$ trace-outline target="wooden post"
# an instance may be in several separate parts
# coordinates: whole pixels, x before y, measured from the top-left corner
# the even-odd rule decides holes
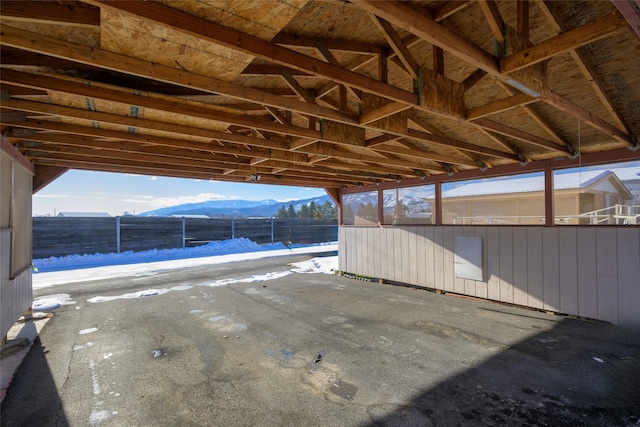
[[[442,214],[443,210],[442,203],[442,182],[438,180],[435,183],[435,206],[433,207],[435,211],[434,213],[432,208],[432,215],[435,213],[435,221],[435,225],[439,226],[443,225],[443,221]]]
[[[552,227],[555,225],[554,208],[554,171],[551,167],[547,167],[544,172],[545,186],[544,192],[545,202],[545,227]]]
[[[231,239],[235,239],[235,218],[232,218],[231,221]]]

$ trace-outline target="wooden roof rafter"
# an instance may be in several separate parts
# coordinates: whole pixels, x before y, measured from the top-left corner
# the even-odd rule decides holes
[[[618,12],[582,26],[518,53],[499,60],[470,42],[440,26],[428,16],[420,14],[408,6],[397,2],[358,0],[354,4],[403,28],[425,40],[446,50],[472,65],[482,69],[510,85],[521,85],[510,77],[508,73],[552,57],[558,54],[615,34],[621,31],[623,19]],[[535,93],[543,101],[604,133],[630,145],[635,145],[633,138],[553,91],[548,93]]]
[[[635,98],[639,95],[622,51],[629,52],[634,42],[625,20],[610,3],[579,0],[581,7],[548,1],[537,8],[513,1],[392,2],[361,0],[322,3],[322,18],[316,21],[318,3],[304,1],[283,20],[277,17],[278,7],[263,8],[266,15],[236,16],[217,6],[202,5],[202,14],[186,3],[105,1],[69,2],[43,0],[43,4],[73,5],[101,13],[97,22],[80,30],[82,37],[66,35],[65,30],[75,18],[58,17],[40,28],[37,15],[19,22],[0,10],[2,59],[3,109],[25,113],[23,119],[12,120],[3,113],[3,131],[13,129],[16,146],[39,167],[57,171],[82,164],[81,156],[89,167],[114,169],[138,165],[146,171],[156,166],[169,174],[189,174],[177,163],[204,160],[209,169],[194,167],[192,176],[218,176],[245,182],[258,173],[264,178],[259,182],[298,183],[316,175],[331,188],[433,175],[445,173],[467,173],[478,169],[575,155],[576,133],[574,118],[587,125],[580,148],[586,153],[636,145]],[[177,58],[179,68],[158,48],[151,55],[139,54],[135,38],[117,39],[132,31],[154,45],[166,31],[170,44],[196,56],[201,42],[216,57],[246,63],[226,75],[224,65],[198,68],[199,59]],[[495,56],[492,39],[508,34],[501,59]],[[484,16],[489,25],[470,27],[464,23]],[[573,82],[570,68],[581,70],[587,79]],[[126,148],[110,161],[105,153],[119,146]],[[559,12],[551,18],[540,11],[549,6]],[[276,25],[264,34],[259,26],[277,21]],[[136,16],[145,16],[143,26],[135,29]],[[607,54],[575,60],[580,54],[603,53]],[[29,132],[35,132],[34,141],[24,143]],[[284,1],[274,0],[277,6],[292,7]],[[82,110],[85,98],[90,108]]]

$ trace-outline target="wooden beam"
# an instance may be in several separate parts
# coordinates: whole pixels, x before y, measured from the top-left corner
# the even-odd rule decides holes
[[[389,22],[372,14],[370,16],[372,21],[383,35],[402,63],[405,69],[409,74],[413,80],[418,80],[419,70],[419,66],[415,58],[408,48],[403,42],[399,35]]]
[[[500,59],[500,72],[506,74],[520,69],[546,60],[558,55],[604,38],[606,38],[626,29],[626,22],[620,13],[616,12],[607,16],[588,23],[580,27],[571,30],[504,58]]]
[[[394,102],[390,102],[374,110],[363,113],[360,117],[360,125],[367,125],[381,119],[391,116],[400,112],[405,111],[411,108],[411,106],[402,103]]]
[[[324,189],[327,194],[332,200],[335,205],[340,209],[341,207],[341,200],[340,193],[339,189],[335,188],[324,188]]]
[[[628,23],[631,30],[635,37],[640,41],[640,6],[637,0],[612,0],[612,2]]]
[[[60,25],[79,27],[95,28],[100,26],[100,10],[93,7],[83,7],[76,4],[59,4],[51,2],[21,1],[4,1],[0,10],[0,16],[3,20]]]
[[[368,0],[353,2],[354,5],[378,16],[416,35],[420,38],[430,43],[446,50],[463,60],[487,71],[493,73],[499,73],[499,64],[496,58],[454,33],[445,29],[429,17],[414,10],[399,2]]]
[[[495,101],[489,103],[481,106],[470,109],[466,111],[466,120],[470,121],[482,117],[504,111],[517,107],[524,106],[539,100],[524,93],[520,93],[515,95]]]
[[[432,52],[433,62],[433,70],[439,74],[444,75],[445,71],[444,64],[444,50],[437,46],[433,46]]]
[[[229,163],[237,169],[242,169],[242,165],[249,165],[249,159],[240,159],[234,156],[224,155],[211,155],[207,156],[187,149],[180,149],[176,148],[170,149],[160,146],[146,146],[126,141],[106,141],[84,136],[68,134],[38,133],[25,138],[23,143],[17,144],[22,148],[28,148],[36,150],[68,152],[91,156],[106,157],[117,159],[145,161],[205,168],[210,167],[227,167]],[[32,141],[40,144],[32,145]]]
[[[282,67],[281,65],[267,64],[261,64],[251,63],[240,73],[243,75],[255,75],[259,76],[272,75],[276,75],[280,76]],[[287,70],[292,76],[297,76],[314,77],[310,74],[295,69],[287,68]]]
[[[436,162],[443,162],[466,166],[477,167],[476,163],[472,161],[464,159],[460,159],[447,155],[443,155],[435,153],[426,152],[419,150],[388,145],[382,144],[373,148],[375,151],[383,153],[389,153],[419,158]],[[436,166],[438,170],[442,168]]]
[[[529,39],[529,0],[521,0],[517,2],[517,30],[520,35],[525,39]]]
[[[630,146],[637,146],[638,142],[631,136],[624,133],[614,126],[587,111],[573,102],[558,94],[552,91],[544,97],[545,102],[579,119],[586,124]]]
[[[422,39],[447,51],[474,66],[484,70],[500,80],[509,83],[510,77],[505,72],[502,63],[488,53],[459,36],[447,30],[428,17],[414,10],[400,2],[393,2],[369,0],[361,0],[353,4],[369,12],[373,13],[410,32]],[[538,54],[536,61],[541,58],[548,59],[548,52],[542,52],[542,47],[551,49],[555,54],[574,48],[584,42],[589,42],[613,34],[626,26],[623,18],[617,13],[560,35],[561,39],[553,38],[553,46],[548,45],[548,41],[532,47],[534,53]],[[552,93],[547,96],[542,95],[541,99],[545,102],[566,113],[585,122],[604,133],[631,144],[635,144],[630,136],[619,131],[609,129],[613,127],[582,108],[576,108],[575,104],[557,94]],[[513,70],[531,65],[530,61],[515,61],[518,55],[522,56],[529,51],[525,49],[517,54],[511,55],[511,59],[506,58],[509,69]],[[594,36],[593,32],[599,36]]]
[[[520,161],[517,155],[515,155],[497,150],[445,137],[415,130],[409,129],[407,133],[409,137],[421,141],[441,145],[445,147],[458,149],[499,158],[509,159],[515,161]]]
[[[388,142],[400,140],[398,139],[402,138],[402,137],[398,135],[386,134],[382,134],[382,135],[370,139],[366,141],[365,146],[368,148],[373,148],[381,144],[384,144]]]
[[[64,167],[46,166],[37,164],[34,166],[35,172],[33,179],[33,190],[32,194],[34,194],[45,187],[59,177],[65,173],[69,169]]]
[[[472,121],[475,124],[485,129],[510,137],[547,149],[574,154],[570,148],[566,146],[557,144],[553,142],[536,136],[517,129],[510,128],[499,123],[484,118],[480,118]]]
[[[625,129],[628,134],[632,135],[630,128],[621,115],[615,104],[609,95],[601,79],[596,71],[590,64],[586,56],[579,49],[570,51],[572,57],[584,76],[591,85],[601,101],[610,113],[613,120],[620,129]],[[565,33],[568,29],[561,20],[557,14],[554,7],[547,1],[539,1],[537,3],[549,22],[558,33]]]
[[[418,104],[415,94],[343,68],[303,54],[276,44],[171,7],[157,2],[143,2],[95,0],[89,2],[95,4],[139,17],[149,21],[155,22],[177,31],[276,63],[303,71],[341,83],[361,90],[365,90],[394,100],[414,104]]]
[[[525,105],[524,109],[528,115],[542,127],[555,141],[567,146],[570,145],[568,141],[539,114],[533,109],[533,105]],[[499,80],[494,78],[494,82],[504,90],[504,91],[512,96],[520,94],[521,92],[509,85]]]
[[[299,84],[299,83],[291,73],[283,66],[280,71],[281,75],[292,90],[302,99],[306,102],[312,104],[316,104],[315,98],[312,94]]]
[[[172,138],[163,137],[146,134],[136,133],[65,123],[54,121],[32,119],[28,119],[23,122],[7,122],[6,125],[16,128],[34,129],[44,131],[78,135],[97,138],[133,142],[148,145],[168,147],[174,149],[186,149],[198,152],[222,154],[244,157],[253,157],[258,156],[269,157],[271,153],[271,149],[253,147],[252,149],[246,149],[236,146],[229,145],[223,146],[216,142],[205,142]]]
[[[201,118],[201,119],[233,124],[284,134],[295,135],[299,137],[320,138],[319,132],[302,127],[284,125],[261,119],[218,111],[212,105],[204,103],[195,104],[173,97],[154,97],[147,93],[129,93],[109,88],[105,85],[98,86],[86,84],[74,79],[61,79],[54,77],[19,72],[12,70],[3,70],[0,81],[12,84],[34,88],[52,90],[58,92],[111,101],[127,105],[148,108]]]
[[[123,116],[115,114],[98,112],[89,110],[23,100],[10,99],[2,101],[3,108],[34,113],[86,120],[90,122],[114,124],[133,128],[153,130],[166,132],[180,136],[185,135],[245,145],[255,147],[284,150],[288,150],[288,144],[284,142],[263,139],[197,127]],[[52,126],[49,122],[48,126]]]
[[[448,1],[437,9],[433,14],[434,21],[438,22],[447,18],[463,10],[469,6],[473,2],[468,0],[464,1],[459,1],[451,0],[453,1]]]
[[[342,66],[339,62],[323,42],[319,40],[316,43],[316,47],[326,60],[330,63],[337,66]],[[356,99],[361,100],[362,94],[357,92],[352,88],[345,85],[341,86],[351,93]],[[340,110],[346,110],[346,95],[341,92],[340,100],[341,106]]]
[[[494,0],[478,0],[478,4],[486,19],[497,43],[499,48],[497,56],[502,58],[505,46],[504,23],[496,3]]]
[[[465,92],[469,90],[470,89],[482,79],[487,73],[487,72],[481,69],[480,69],[475,70],[475,71],[462,81],[462,84],[464,88]]]
[[[250,88],[216,79],[111,52],[7,26],[3,26],[0,30],[0,45],[13,47],[52,56],[107,69],[199,90],[215,94],[223,94],[230,97],[258,103],[314,116],[353,124],[357,122],[353,116],[328,108]]]
[[[318,41],[329,49],[333,50],[363,54],[379,54],[386,48],[377,44],[362,42],[354,40],[330,38],[324,37],[314,37],[297,34],[279,32],[271,41],[274,43],[287,46],[300,46],[312,48],[316,48]]]
[[[33,163],[28,160],[13,144],[12,145],[3,133],[0,137],[0,149],[8,155],[12,159],[25,168],[29,172],[33,175],[35,171]]]

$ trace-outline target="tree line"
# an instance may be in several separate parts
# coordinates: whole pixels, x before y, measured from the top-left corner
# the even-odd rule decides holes
[[[338,208],[328,201],[321,205],[316,205],[313,201],[307,205],[308,204],[303,204],[297,213],[291,203],[286,209],[283,205],[275,215],[275,218],[284,219],[293,219],[297,218],[304,219],[330,219],[337,218],[338,214]]]

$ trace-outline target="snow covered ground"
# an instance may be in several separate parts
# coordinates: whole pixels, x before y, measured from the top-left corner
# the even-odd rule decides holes
[[[337,251],[338,247],[337,242],[309,245],[293,245],[286,247],[281,243],[265,245],[259,245],[250,240],[242,238],[210,243],[203,246],[181,249],[153,250],[149,251],[86,255],[75,255],[34,260],[33,264],[38,271],[33,274],[33,286],[34,290],[70,283],[99,280],[108,278],[147,275],[151,275],[173,269],[210,265],[280,256],[306,254]],[[212,282],[207,286],[219,286],[237,282],[249,282],[275,279],[285,273],[330,273],[338,269],[337,256],[331,256],[311,259],[305,262],[292,264],[293,268],[285,272],[277,272],[259,277],[244,277]],[[39,297],[34,303],[34,310],[49,309],[51,302]],[[141,295],[121,296],[121,298],[148,296],[144,290]],[[170,290],[156,290],[155,294],[165,293]]]

